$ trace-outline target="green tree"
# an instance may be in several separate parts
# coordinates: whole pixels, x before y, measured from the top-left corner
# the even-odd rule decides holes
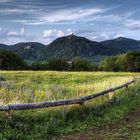
[[[48,64],[46,63],[37,62],[33,62],[31,66],[31,69],[34,70],[47,70],[48,68]]]
[[[71,69],[75,71],[88,71],[93,70],[93,66],[96,66],[94,64],[90,64],[92,63],[88,60],[83,58],[78,57],[76,58],[72,61],[72,68]]]
[[[109,71],[131,71],[133,72],[140,71],[140,51],[127,51],[129,52],[116,56],[112,56],[105,59],[100,62],[99,67],[100,70]]]
[[[118,57],[119,56],[113,56],[106,58],[99,63],[99,70],[108,71],[119,71],[119,67],[117,63],[116,62],[116,61]]]
[[[0,69],[3,70],[23,70],[28,68],[27,64],[26,63],[20,56],[15,53],[8,51],[0,49]]]
[[[69,65],[66,60],[62,59],[54,58],[52,58],[48,60],[48,70],[53,70],[64,71],[69,69]]]
[[[140,51],[129,51],[126,53],[121,55],[117,58],[116,62],[119,66],[119,69],[122,71],[135,71],[133,72],[138,71],[140,71]]]

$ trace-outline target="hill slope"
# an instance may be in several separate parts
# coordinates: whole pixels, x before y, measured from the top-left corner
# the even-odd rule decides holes
[[[122,37],[121,37],[114,39],[101,42],[92,41],[87,39],[83,37],[76,36],[72,34],[72,35],[67,36],[59,38],[55,40],[51,43],[49,45],[45,45],[37,42],[26,42],[20,43],[13,45],[9,46],[4,44],[0,44],[0,48],[8,50],[15,52],[21,56],[23,58],[29,60],[45,60],[51,57],[62,58],[64,58],[70,60],[74,58],[75,57],[82,57],[90,59],[96,61],[97,58],[97,62],[98,61],[107,56],[115,55],[118,54],[126,52],[129,50],[140,50],[140,41],[135,40]]]
[[[71,59],[78,56],[79,57],[92,57],[96,55],[106,55],[106,56],[114,54],[114,52],[110,49],[109,49],[101,44],[97,42],[93,41],[91,41],[83,37],[79,37],[74,35],[69,35],[71,36],[62,37],[57,39],[50,44],[44,48],[43,48],[41,52],[42,52],[44,58],[42,59],[46,59],[50,57],[55,57],[62,58]]]
[[[9,46],[4,44],[0,44],[0,48],[3,49],[8,49],[9,47]]]
[[[34,60],[38,59],[39,55],[42,55],[37,52],[40,50],[40,49],[45,47],[46,46],[42,44],[37,42],[27,42],[25,43],[20,43],[13,45],[10,46],[9,49],[14,52],[15,52],[25,59],[29,59],[33,60],[36,59]]]
[[[121,37],[117,37],[119,38],[114,39],[101,42],[101,44],[102,44],[108,48],[114,49],[116,52],[117,53],[121,53],[125,52],[129,50],[140,50],[140,41],[135,40],[127,38]]]

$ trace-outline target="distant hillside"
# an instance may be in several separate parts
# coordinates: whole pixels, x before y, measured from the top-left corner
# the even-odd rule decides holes
[[[59,58],[64,58],[68,60],[70,60],[76,57],[80,57],[87,58],[93,61],[99,61],[104,58],[108,56],[114,55],[126,52],[129,50],[140,50],[140,41],[137,41],[135,40],[122,37],[121,37],[114,39],[101,42],[92,41],[87,39],[83,37],[76,36],[72,34],[72,35],[67,36],[59,38],[55,40],[51,43],[49,45],[45,45],[37,42],[27,42],[19,43],[14,45],[10,45],[10,46],[4,44],[0,44],[0,48],[8,50],[15,52],[21,56],[23,58],[27,60],[46,60],[46,59],[54,57]]]
[[[4,44],[0,44],[0,48],[3,49],[8,49],[9,47],[9,46]]]
[[[37,60],[40,56],[40,54],[38,52],[40,49],[45,47],[46,46],[40,43],[34,42],[27,42],[25,43],[20,43],[13,45],[10,46],[9,49],[10,50],[17,53],[18,54],[23,58],[25,59],[32,60]]]
[[[101,42],[101,44],[107,47],[108,48],[112,49],[117,53],[121,53],[126,52],[130,50],[140,50],[140,41],[135,40],[122,37],[120,37],[115,39],[114,39]]]
[[[71,36],[62,37],[57,39],[50,44],[44,48],[43,47],[41,53],[43,54],[42,57],[42,59],[46,59],[52,57],[62,58],[71,59],[78,56],[79,57],[87,57],[89,58],[97,55],[106,56],[114,54],[114,52],[110,49],[109,49],[101,44],[97,42],[93,41],[91,41],[83,37],[79,37],[74,35],[69,35]]]

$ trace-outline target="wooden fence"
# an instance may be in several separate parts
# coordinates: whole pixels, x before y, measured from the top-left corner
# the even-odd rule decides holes
[[[140,79],[140,78],[135,78],[136,79],[127,82],[121,85],[117,86],[113,88],[108,88],[110,89],[105,90],[89,95],[78,98],[71,99],[61,100],[50,102],[41,102],[37,103],[23,104],[12,104],[0,105],[0,111],[5,111],[7,112],[11,110],[25,110],[30,109],[45,108],[50,107],[63,106],[76,104],[80,104],[80,105],[84,104],[85,101],[90,100],[92,99],[106,94],[117,90],[125,87],[127,88],[130,84],[135,83],[136,80],[139,79]]]

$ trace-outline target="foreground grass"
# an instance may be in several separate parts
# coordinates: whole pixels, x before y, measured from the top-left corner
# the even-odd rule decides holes
[[[123,126],[123,128],[120,128],[116,129],[116,132],[112,134],[112,137],[120,137],[132,140],[134,139],[135,140],[139,140],[140,136],[140,121],[138,121],[136,122],[126,126]]]
[[[111,101],[108,95],[86,102],[84,106],[74,105],[76,106],[61,107],[23,111],[12,111],[12,119],[6,119],[4,111],[0,113],[0,139],[36,139],[52,139],[61,136],[87,130],[93,127],[100,127],[106,124],[114,123],[121,118],[128,112],[139,104],[140,104],[140,87],[138,82],[137,84],[130,86],[127,91],[123,89],[113,93]],[[13,91],[17,91],[22,88],[27,88],[32,87],[38,89],[41,85],[48,86],[51,82],[52,86],[56,86],[56,82],[59,85],[67,85],[68,95],[66,91],[65,97],[63,97],[63,93],[59,91],[60,97],[56,96],[56,100],[60,98],[77,97],[82,95],[89,94],[90,90],[96,91],[100,90],[120,84],[129,80],[133,78],[133,76],[137,76],[140,74],[126,73],[83,73],[69,73],[47,72],[0,72],[2,76],[6,79],[6,83],[7,82],[15,81],[13,85],[9,87],[2,87],[0,91],[1,95],[5,95],[3,91],[7,91],[6,98],[3,103],[11,103],[10,99],[14,100],[17,96],[21,103],[22,102],[28,102],[30,96],[26,92],[26,97],[22,101],[20,94],[24,95],[24,90],[21,92],[11,92]],[[78,94],[75,92],[71,95],[72,91],[75,91],[75,87],[81,85],[85,88],[84,92]],[[38,92],[37,98],[42,95]],[[28,84],[24,81],[29,80]],[[42,79],[40,82],[38,82],[38,79]],[[19,83],[24,83],[19,86]],[[55,91],[51,93],[56,94]],[[3,96],[0,97],[4,100]],[[8,94],[10,98],[7,98]],[[17,104],[18,100],[15,100]],[[11,91],[9,94],[8,91]],[[91,87],[87,85],[91,85]],[[18,86],[21,88],[17,88]]]

